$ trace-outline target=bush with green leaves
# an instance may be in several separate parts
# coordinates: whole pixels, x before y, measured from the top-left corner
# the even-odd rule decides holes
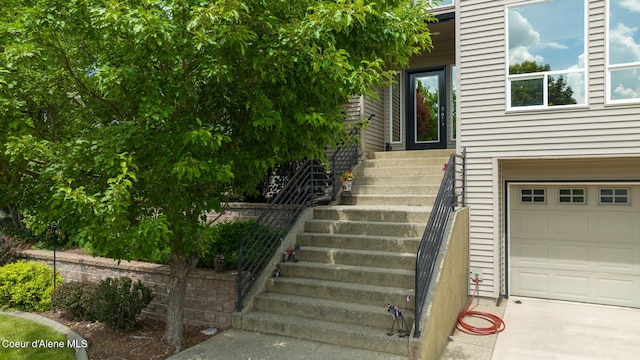
[[[41,263],[26,261],[19,261],[14,263],[8,264],[0,267],[0,308],[7,310],[16,310],[28,312],[42,312],[51,309],[51,297],[54,290],[54,271],[49,267]],[[56,271],[55,278],[55,284],[62,284],[63,280],[61,276]]]
[[[141,283],[140,279],[134,283],[130,278],[124,277],[118,278],[108,278],[99,283],[88,300],[83,302],[86,309],[86,316],[89,321],[98,321],[110,326],[120,329],[131,330],[135,324],[136,318],[146,306],[150,303],[153,298],[152,290]]]
[[[198,265],[200,267],[213,268],[215,256],[222,253],[225,259],[225,266],[228,270],[237,268],[238,260],[238,250],[244,236],[251,228],[256,223],[252,220],[237,221],[221,222],[206,229],[201,239],[201,246],[200,259]],[[265,237],[278,236],[278,232],[263,225],[257,225],[262,228],[257,231],[265,235]],[[251,258],[251,253],[247,255]]]
[[[55,288],[52,298],[52,305],[56,310],[60,310],[69,318],[75,320],[85,320],[86,316],[86,304],[92,301],[97,284],[89,282],[66,282]]]
[[[242,238],[249,230],[253,225],[255,221],[249,220],[237,221],[222,222],[212,226],[205,230],[201,240],[201,247],[200,258],[198,266],[202,267],[213,268],[215,256],[219,254],[223,255],[225,259],[226,268],[232,269],[237,267],[238,251]]]

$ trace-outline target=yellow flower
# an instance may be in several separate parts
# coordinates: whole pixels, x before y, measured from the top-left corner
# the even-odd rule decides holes
[[[348,181],[352,181],[355,179],[355,175],[348,170],[345,171],[345,172],[341,174],[339,178],[341,182]]]

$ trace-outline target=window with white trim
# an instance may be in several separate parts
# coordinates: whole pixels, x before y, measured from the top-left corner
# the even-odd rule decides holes
[[[586,188],[558,188],[558,204],[586,204]]]
[[[541,204],[546,203],[546,188],[520,188],[520,202],[524,204],[530,203],[528,204],[536,203]]]
[[[585,50],[587,48],[586,19],[587,14],[585,1],[567,0],[532,1],[528,3],[506,7],[507,45],[507,110],[527,110],[586,105],[587,96],[587,68]]]
[[[607,33],[607,103],[635,103],[640,102],[640,1],[620,0],[608,0]]]
[[[599,204],[630,204],[630,188],[599,188]]]
[[[397,144],[402,142],[403,113],[402,98],[402,77],[400,72],[397,72],[394,78],[394,82],[390,85],[389,90],[389,142],[392,144]]]
[[[450,124],[450,128],[449,132],[450,134],[450,140],[454,141],[456,140],[457,122],[457,83],[456,66],[452,65],[450,68],[451,70],[450,74],[451,78],[450,85],[451,83],[451,93],[450,100],[451,102],[449,107],[450,111],[450,117],[451,119]]]
[[[438,0],[434,1],[434,8],[441,7],[450,6],[454,5],[454,0],[443,0],[437,1]]]

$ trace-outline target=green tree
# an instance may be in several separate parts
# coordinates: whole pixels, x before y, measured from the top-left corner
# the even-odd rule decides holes
[[[512,80],[511,84],[511,106],[543,105],[543,79]],[[576,104],[577,102],[573,95],[573,89],[567,84],[564,76],[560,75],[556,80],[553,76],[548,76],[548,106],[561,105]],[[551,70],[549,64],[539,64],[533,61],[524,61],[521,63],[509,66],[509,75],[546,72]]]
[[[337,143],[343,132],[341,108],[353,94],[371,94],[371,89],[392,79],[393,70],[407,65],[409,57],[432,47],[426,22],[433,20],[427,2],[346,0],[326,1],[221,0],[208,2],[186,0],[5,0],[0,10],[0,120],[7,130],[3,134],[3,171],[13,174],[9,182],[18,188],[11,201],[19,204],[29,228],[42,233],[48,224],[56,221],[75,241],[122,260],[143,256],[157,248],[170,249],[170,289],[165,341],[180,351],[186,278],[198,261],[198,242],[202,233],[204,213],[219,209],[227,193],[253,190],[266,170],[280,162],[307,157],[323,158],[325,146]]]

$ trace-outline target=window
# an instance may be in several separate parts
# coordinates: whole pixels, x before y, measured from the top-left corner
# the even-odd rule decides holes
[[[457,86],[456,67],[452,65],[451,68],[451,81],[449,82],[451,87],[451,94],[450,99],[451,103],[449,108],[450,108],[450,138],[452,141],[456,141],[457,121],[456,101],[457,97]]]
[[[529,188],[520,188],[520,203],[546,203],[546,192],[544,188],[535,188],[537,189]]]
[[[437,1],[437,0],[433,2],[435,3],[434,8],[441,7],[449,6],[454,5],[454,0],[443,0]]]
[[[599,200],[600,204],[630,204],[629,199],[629,188],[599,188],[600,194]]]
[[[558,202],[561,204],[586,204],[586,188],[560,188],[558,191]]]
[[[586,44],[586,10],[585,1],[567,0],[553,0],[532,2],[507,8],[507,108],[515,110],[524,109],[526,110],[585,105],[587,96],[586,58],[585,54]]]
[[[640,5],[639,1],[619,0],[610,0],[608,9],[607,44],[607,103],[640,102]]]
[[[390,85],[389,92],[389,140],[391,144],[402,143],[402,124],[403,120],[402,111],[403,111],[401,93],[401,75],[399,72],[395,75],[393,84]]]

